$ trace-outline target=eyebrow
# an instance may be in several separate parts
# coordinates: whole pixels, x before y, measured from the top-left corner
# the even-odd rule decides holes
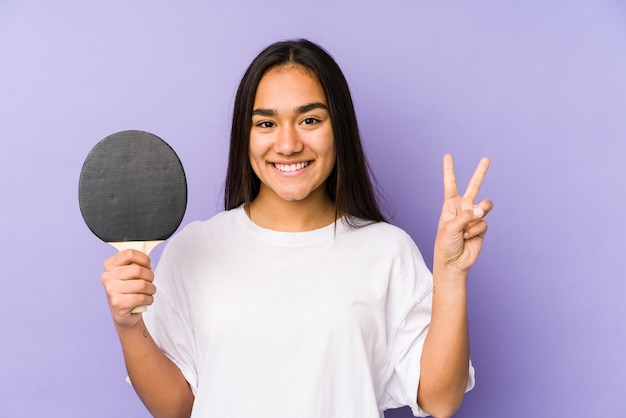
[[[294,110],[296,114],[303,114],[315,109],[323,109],[328,111],[328,106],[320,102],[311,103],[296,107]],[[252,113],[253,116],[256,115],[268,117],[274,116],[278,113],[273,109],[267,109],[259,108],[253,110]]]

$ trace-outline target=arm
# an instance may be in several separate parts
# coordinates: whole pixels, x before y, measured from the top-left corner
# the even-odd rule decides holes
[[[481,160],[463,197],[458,195],[452,158],[449,154],[444,159],[444,201],[435,243],[433,270],[433,299],[431,323],[424,345],[421,362],[421,374],[417,396],[420,406],[435,417],[449,417],[457,410],[462,401],[468,380],[469,358],[469,341],[467,319],[467,279],[469,271],[479,255],[487,229],[487,225],[483,218],[493,207],[492,201],[485,200],[476,205],[475,200],[489,165],[489,160],[485,158]]]
[[[184,377],[176,365],[163,354],[147,331],[141,314],[134,314],[130,312],[134,306],[151,304],[156,288],[153,283],[154,275],[150,269],[151,263],[148,256],[139,251],[128,250],[117,253],[106,261],[101,279],[104,286],[115,325],[121,344],[129,377],[138,395],[152,415],[159,418],[168,418],[189,417],[194,399],[190,388]]]

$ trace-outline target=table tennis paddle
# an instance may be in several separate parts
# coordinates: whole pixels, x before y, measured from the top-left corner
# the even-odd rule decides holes
[[[187,186],[185,174],[180,160],[173,149],[164,141],[156,135],[144,131],[128,130],[115,133],[98,142],[87,155],[80,174],[79,185],[79,204],[81,213],[86,224],[97,237],[113,246],[119,251],[126,249],[137,249],[149,255],[150,251],[173,234],[179,226],[185,213],[187,202]],[[137,306],[130,312],[137,313],[146,311],[146,306]]]

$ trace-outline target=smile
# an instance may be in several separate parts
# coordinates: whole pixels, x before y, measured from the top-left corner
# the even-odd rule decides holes
[[[272,163],[273,166],[279,171],[288,173],[303,169],[303,168],[307,167],[310,163],[310,161],[304,161],[306,162],[301,162],[290,164],[286,164]]]

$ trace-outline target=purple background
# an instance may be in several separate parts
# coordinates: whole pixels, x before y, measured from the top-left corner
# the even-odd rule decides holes
[[[190,192],[186,222],[209,217],[221,208],[231,108],[236,85],[249,61],[265,45],[282,38],[307,37],[327,47],[345,71],[353,92],[367,152],[394,215],[393,222],[408,230],[430,261],[441,196],[441,157],[445,151],[456,155],[458,181],[464,185],[480,156],[487,155],[494,161],[481,195],[495,200],[487,243],[470,279],[470,320],[473,360],[477,370],[477,386],[466,398],[457,417],[626,417],[626,304],[624,188],[626,179],[626,5],[620,0],[462,1],[263,1],[53,1],[0,1],[0,235],[2,240],[0,290],[0,417],[148,417],[126,381],[123,361],[99,278],[103,261],[115,251],[92,236],[77,210],[77,180],[84,157],[99,139],[122,129],[143,129],[165,138],[178,152],[187,170]],[[409,417],[405,409],[387,413],[387,417]]]

